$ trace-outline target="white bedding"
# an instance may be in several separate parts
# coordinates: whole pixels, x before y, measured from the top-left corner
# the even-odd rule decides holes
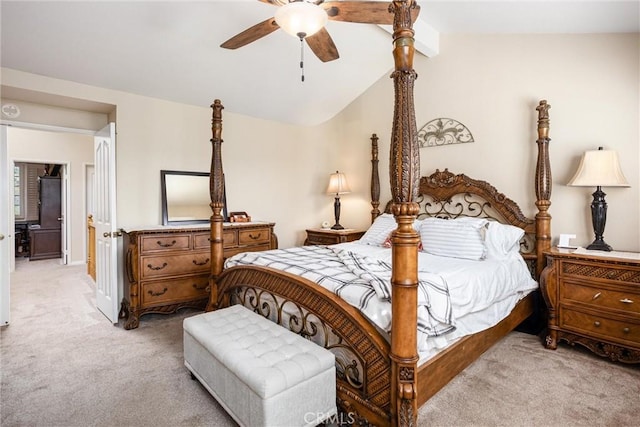
[[[503,259],[477,261],[437,256],[419,251],[419,279],[434,282],[438,286],[443,283],[448,286],[452,330],[443,334],[418,332],[418,348],[420,353],[421,363],[439,350],[463,336],[481,331],[494,325],[508,315],[519,300],[538,287],[537,283],[532,279],[525,262],[520,255],[516,253]],[[380,298],[370,289],[366,292],[364,283],[357,286],[359,294],[344,291],[344,286],[330,283],[333,279],[341,280],[338,274],[333,277],[323,277],[319,280],[314,280],[336,294],[345,293],[342,297],[351,304],[362,309],[364,314],[382,330],[389,331],[391,323],[391,305],[389,301]],[[290,270],[292,259],[296,260],[295,251],[303,248],[291,248],[288,253],[289,257],[285,262],[274,262],[273,256],[279,252],[284,254],[285,250],[239,254],[227,260],[226,266],[246,264],[255,264]],[[391,264],[391,250],[383,247],[361,244],[356,241],[330,246],[334,252],[348,251],[369,259],[376,259]],[[313,279],[322,276],[315,272],[310,276],[312,262],[304,260],[298,269],[303,270],[307,278]],[[366,295],[367,302],[364,308],[362,301]],[[269,258],[260,258],[269,253]],[[439,298],[431,298],[432,302]],[[419,309],[419,322],[421,316]]]
[[[436,256],[423,252],[418,253],[418,265],[419,275],[423,273],[433,273],[442,277],[448,285],[456,329],[442,336],[428,337],[418,344],[421,364],[451,343],[464,336],[482,331],[493,326],[509,315],[517,303],[532,291],[538,288],[537,282],[532,279],[526,264],[522,257],[517,252],[501,260],[486,259],[478,261]],[[391,250],[383,247],[359,244],[358,241],[334,245],[360,254],[385,260],[391,263]]]

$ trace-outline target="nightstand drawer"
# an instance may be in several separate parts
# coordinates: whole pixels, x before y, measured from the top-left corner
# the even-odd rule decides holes
[[[307,245],[331,245],[340,243],[351,242],[360,239],[365,232],[361,230],[349,229],[338,230],[328,229],[306,229],[307,237],[304,244]]]
[[[573,301],[586,304],[595,307],[602,307],[625,311],[636,315],[640,315],[640,295],[626,291],[622,291],[598,288],[579,284],[566,280],[561,291],[562,293],[561,299],[568,301]]]
[[[606,339],[610,339],[625,344],[632,344],[636,346],[640,345],[640,321],[634,322],[623,320],[612,319],[602,316],[585,313],[578,311],[564,308],[562,311],[561,320],[561,327],[591,336],[597,336]]]
[[[563,261],[563,273],[565,277],[569,277],[574,276],[585,280],[592,281],[596,278],[609,280],[631,284],[640,285],[640,269],[638,269],[610,266],[606,267],[585,262],[575,262]]]

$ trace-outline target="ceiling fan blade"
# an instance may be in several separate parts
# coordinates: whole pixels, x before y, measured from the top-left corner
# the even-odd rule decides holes
[[[308,45],[317,57],[323,62],[328,62],[339,58],[339,53],[332,39],[327,30],[324,27],[313,35],[305,38]]]
[[[348,22],[377,24],[384,25],[393,25],[394,14],[389,11],[390,2],[378,1],[328,1],[320,4],[326,11],[330,20]],[[411,12],[413,23],[417,18],[421,8],[417,5]]]
[[[221,44],[221,47],[229,49],[235,49],[244,46],[265,36],[280,28],[273,17],[266,20],[249,28],[238,34]]]

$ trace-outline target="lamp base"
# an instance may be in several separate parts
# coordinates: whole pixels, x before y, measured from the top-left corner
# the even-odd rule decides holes
[[[605,251],[609,252],[613,250],[611,246],[606,243],[602,240],[600,240],[596,239],[593,243],[586,247],[587,250],[592,250]]]
[[[343,230],[344,228],[343,226],[338,223],[337,223],[331,227],[331,229],[336,230]]]

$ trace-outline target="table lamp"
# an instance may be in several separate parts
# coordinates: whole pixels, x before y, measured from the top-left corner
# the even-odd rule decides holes
[[[589,250],[611,251],[612,247],[604,242],[603,235],[606,221],[607,205],[605,198],[606,194],[602,191],[601,187],[628,187],[630,186],[623,174],[620,166],[617,152],[600,148],[597,150],[586,151],[582,158],[577,171],[567,185],[570,186],[581,186],[596,187],[591,205],[592,220],[595,236],[595,241],[585,248]]]
[[[345,228],[339,224],[340,210],[340,194],[346,194],[351,192],[351,191],[347,183],[345,175],[336,171],[336,173],[330,174],[330,179],[329,184],[327,190],[326,189],[327,194],[335,194],[334,204],[334,208],[335,224],[330,228],[336,230],[341,230]]]

